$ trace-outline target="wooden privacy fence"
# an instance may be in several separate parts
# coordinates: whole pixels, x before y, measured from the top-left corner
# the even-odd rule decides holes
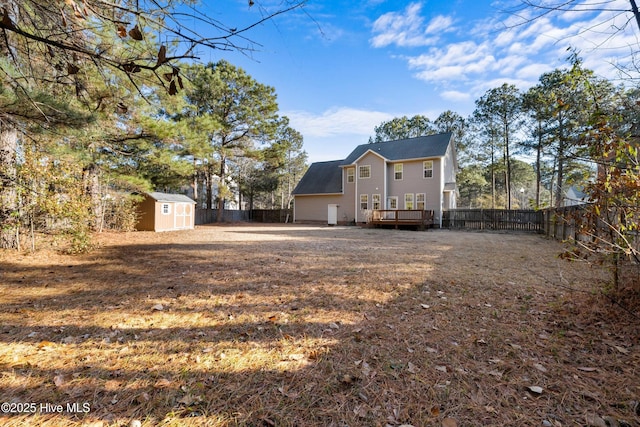
[[[455,229],[492,230],[507,231],[520,231],[538,233],[544,233],[544,212],[537,210],[517,210],[495,209],[455,209],[445,211],[443,217],[443,227]]]
[[[255,209],[253,210],[223,210],[222,215],[221,222],[249,222],[251,221],[267,223],[277,223],[292,222],[292,209],[283,209],[267,210]],[[201,209],[197,208],[195,214],[195,225],[208,224],[218,222],[218,209]]]

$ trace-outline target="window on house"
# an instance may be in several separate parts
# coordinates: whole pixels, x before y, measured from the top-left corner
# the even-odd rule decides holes
[[[165,215],[169,215],[171,212],[171,205],[167,203],[163,203],[161,208],[162,210],[162,214]]]
[[[433,176],[433,161],[424,161],[423,164],[423,177],[426,178],[432,178]]]
[[[387,205],[388,209],[392,209],[394,210],[398,208],[398,198],[394,196],[392,196],[387,198]]]
[[[413,210],[414,208],[414,195],[410,193],[406,193],[408,194],[405,194],[405,209],[408,210]]]
[[[361,194],[360,197],[360,209],[363,210],[368,210],[368,195],[366,194]]]
[[[426,204],[426,197],[424,193],[418,193],[420,194],[416,194],[416,209],[421,210],[425,210]]]
[[[403,178],[403,164],[401,163],[399,164],[395,164],[394,167],[394,179],[397,180],[402,180]]]
[[[375,210],[380,210],[381,208],[381,195],[379,194],[373,194],[372,197],[372,208]]]
[[[355,168],[348,168],[347,171],[347,182],[349,183],[353,183],[355,180]]]
[[[359,166],[359,178],[362,179],[370,178],[371,176],[371,166],[369,165],[365,165],[363,166]]]

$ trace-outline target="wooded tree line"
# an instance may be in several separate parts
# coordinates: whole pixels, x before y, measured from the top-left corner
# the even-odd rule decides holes
[[[454,132],[459,163],[458,186],[460,194],[457,206],[468,208],[538,208],[562,206],[568,189],[574,185],[584,191],[597,176],[598,167],[607,164],[607,153],[594,153],[588,138],[595,130],[594,116],[605,117],[614,132],[632,142],[637,141],[640,108],[637,102],[640,91],[636,87],[616,86],[606,79],[596,77],[592,71],[584,68],[582,62],[575,54],[571,54],[568,67],[543,74],[537,84],[525,91],[521,91],[513,85],[507,84],[489,90],[475,102],[476,108],[470,116],[464,117],[452,111],[446,111],[433,121],[423,115],[395,118],[374,128],[375,134],[369,142],[379,142],[444,132]]]
[[[306,157],[302,147],[302,136],[290,127],[288,119],[279,115],[275,90],[254,80],[251,76],[224,60],[205,65],[195,64],[197,48],[250,51],[256,46],[246,34],[254,25],[304,4],[300,2],[285,2],[281,8],[267,13],[267,8],[250,0],[249,7],[260,7],[259,21],[233,28],[203,14],[186,2],[118,2],[106,4],[99,0],[66,1],[54,4],[41,0],[1,0],[0,5],[0,217],[0,248],[18,248],[24,234],[52,230],[63,231],[71,237],[73,251],[86,249],[91,231],[107,228],[129,229],[135,224],[134,194],[149,191],[179,191],[190,185],[202,206],[223,208],[233,186],[250,205],[288,206],[295,179],[302,174]],[[207,36],[201,36],[192,30],[194,20],[206,24]]]

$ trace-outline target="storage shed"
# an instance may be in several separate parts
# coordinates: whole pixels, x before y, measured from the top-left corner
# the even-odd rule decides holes
[[[144,200],[139,204],[137,209],[139,217],[136,229],[143,231],[169,231],[189,229],[193,229],[195,224],[195,208],[196,202],[184,195],[153,192],[145,195]]]

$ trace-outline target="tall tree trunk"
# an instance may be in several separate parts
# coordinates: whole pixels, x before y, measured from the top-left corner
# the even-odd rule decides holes
[[[564,126],[563,117],[560,115],[559,132],[558,142],[557,163],[557,183],[555,199],[556,203],[556,207],[560,207],[562,205],[563,197],[564,175],[564,168],[566,145],[565,137],[564,132]]]
[[[226,158],[223,156],[221,159],[218,186],[218,199],[217,203],[218,213],[217,222],[222,222],[223,218],[223,212],[225,204],[225,194],[226,192],[224,187],[225,183],[226,173]]]
[[[205,171],[206,191],[206,209],[213,209],[213,172],[212,170],[213,166],[209,163],[206,167]]]
[[[97,164],[93,163],[83,169],[84,193],[89,196],[90,200],[91,218],[91,229],[98,232],[102,231],[103,210],[99,172],[99,168]]]
[[[16,184],[17,176],[16,159],[16,155],[18,143],[18,135],[16,127],[12,124],[4,120],[0,119],[0,248],[5,249],[19,249],[18,235],[19,219],[17,215],[19,205]]]
[[[509,143],[510,145],[509,136],[509,132],[508,125],[505,125],[505,157],[506,163],[505,184],[507,195],[507,209],[511,210],[512,206],[511,183],[511,165],[510,150]]]
[[[541,166],[542,144],[542,125],[540,121],[538,123],[538,142],[536,156],[536,208],[540,208],[540,200],[541,178]]]
[[[491,146],[492,144],[491,151],[491,170],[492,186],[491,190],[492,200],[492,204],[491,208],[495,210],[495,205],[496,199],[495,201],[496,180],[495,169],[494,148],[493,141],[492,139]]]

